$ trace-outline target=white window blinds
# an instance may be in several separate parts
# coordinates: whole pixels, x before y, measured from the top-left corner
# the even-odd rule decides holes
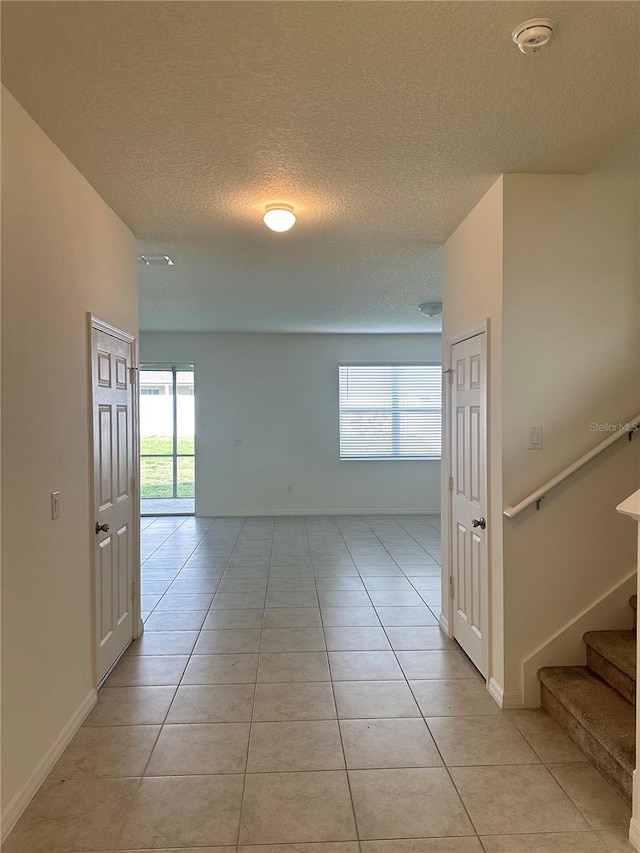
[[[339,365],[340,454],[340,459],[439,459],[441,455],[441,393],[442,371],[440,365]]]

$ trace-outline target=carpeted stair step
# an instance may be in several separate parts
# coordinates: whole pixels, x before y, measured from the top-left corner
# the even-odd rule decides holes
[[[556,721],[579,747],[588,759],[620,794],[627,803],[631,805],[632,793],[632,774],[635,767],[635,708],[585,667],[546,667],[539,670],[542,706]]]
[[[636,634],[630,630],[614,630],[612,631],[593,631],[585,633],[583,638],[587,648],[587,666],[629,702],[635,705],[636,679]]]
[[[637,629],[637,595],[635,594],[629,598],[629,604],[633,611],[633,630],[636,631]]]

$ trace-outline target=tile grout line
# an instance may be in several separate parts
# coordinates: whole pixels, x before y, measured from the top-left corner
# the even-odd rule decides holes
[[[170,709],[177,693],[178,687],[176,686],[172,699],[167,708],[162,721],[159,725],[155,740],[146,761],[134,793],[130,802],[130,807],[127,815],[118,834],[116,842],[116,847],[120,848],[120,841],[127,825],[128,820],[133,811],[134,802],[138,798],[146,772],[150,763],[161,734]]]
[[[193,549],[186,558],[183,563],[178,569],[176,574],[165,591],[160,597],[149,613],[148,611],[147,619],[155,612],[159,604],[168,593],[176,579],[177,579],[188,561],[193,555],[204,538],[208,534],[205,532],[200,537]],[[186,518],[181,524],[176,527],[162,543],[155,549],[154,553],[162,548],[186,522]],[[144,565],[150,557],[147,557],[141,565],[140,596],[143,594],[142,587],[142,573]],[[143,621],[146,623],[146,619]]]
[[[399,567],[398,567],[402,573],[402,574],[409,582],[412,587],[413,587],[413,583],[412,582],[406,574],[405,570]],[[377,616],[377,610],[373,604],[373,602],[370,595],[369,596],[369,591],[367,587],[365,587],[374,610],[375,610]],[[317,581],[314,574],[314,581],[316,592],[316,596],[318,592]],[[363,581],[363,577],[360,573],[358,568],[356,565],[356,571],[358,572],[358,576],[361,581]],[[406,683],[408,683],[408,679],[404,673],[404,670],[402,670],[402,667],[398,660],[400,667],[403,672],[404,679]],[[410,684],[408,684],[410,690],[415,701],[415,694],[414,694]],[[421,711],[422,720],[423,719],[428,729],[428,723],[426,723],[426,719],[422,713]],[[263,609],[263,628],[264,626],[264,613],[266,605],[266,601],[265,603],[265,607],[261,608]],[[382,626],[384,632],[388,639],[388,637],[387,631],[385,627],[385,626]],[[438,752],[441,755],[440,751],[437,745],[434,740],[435,745]],[[546,767],[546,765],[539,756],[538,756],[540,763],[545,764]],[[258,685],[254,685],[254,705],[255,703],[255,687]],[[351,553],[348,547],[348,545],[346,545],[346,540],[344,540],[344,535],[343,537],[343,541],[345,541],[345,544],[350,553]],[[272,540],[272,544],[271,553],[273,553],[273,538]],[[199,634],[201,634],[204,629],[202,628],[201,627]],[[421,598],[423,598],[422,597],[417,589],[416,591]],[[426,601],[425,604],[428,608],[429,606]],[[333,688],[333,679],[331,679],[332,686]],[[323,635],[325,635],[324,632],[324,624],[323,627]],[[325,637],[325,648],[326,646],[326,635]],[[334,706],[335,704],[335,693],[334,695]],[[253,717],[253,706],[252,708],[252,719]],[[344,754],[344,743],[343,745],[343,756]],[[517,727],[512,723],[513,724],[515,729],[517,730]],[[307,531],[307,540],[308,538],[308,529]],[[309,554],[310,552],[310,547],[308,550]],[[268,578],[269,581],[270,576],[270,572]],[[394,650],[392,646],[392,650],[395,652],[395,648]],[[443,765],[446,767],[446,763],[445,765],[443,761]],[[260,650],[262,646],[262,641],[261,643]],[[306,523],[306,518],[305,520],[305,525]],[[313,567],[313,562],[312,564],[312,569]],[[339,725],[339,720],[338,722],[338,727]],[[345,762],[345,767],[346,765],[346,760]],[[588,830],[583,830],[586,831],[590,831]],[[397,656],[396,654],[396,658],[397,660]],[[348,772],[347,770],[347,774],[348,776]],[[459,793],[458,791],[458,795],[459,797]],[[579,808],[578,811],[580,811]],[[455,783],[454,786],[455,788]],[[472,824],[473,826],[473,821]]]
[[[409,681],[405,675],[405,680],[420,713],[423,721],[438,753],[442,761],[442,765],[445,770],[450,781],[455,791],[473,830],[483,848],[484,848],[475,824],[471,817],[466,804],[457,787],[439,746],[436,739],[431,731],[421,707]]]
[[[314,583],[316,590],[316,595],[318,590],[317,582],[314,575]],[[386,629],[383,625],[383,629],[386,636],[388,637],[388,635]],[[406,575],[405,570],[401,569],[400,570],[405,577],[406,577]],[[404,676],[404,680],[408,683],[408,679],[405,674]],[[361,574],[360,576],[358,571],[358,573],[360,579],[361,581],[363,577]],[[264,612],[265,608],[263,606],[263,620],[264,620]],[[424,715],[422,715],[423,719],[424,719],[426,724],[426,720],[424,717]],[[334,705],[335,703],[335,693],[334,695]],[[272,552],[273,550],[273,541],[272,543]],[[324,625],[323,627],[323,635],[324,633]],[[254,701],[255,699],[255,691],[254,693]],[[370,600],[371,600],[371,596],[369,595]],[[373,605],[373,606],[375,610],[375,605]],[[410,684],[409,686],[410,690],[411,690]],[[343,753],[344,751],[344,745],[343,747]],[[540,762],[543,763],[541,760],[540,758]],[[308,532],[307,534],[307,539],[308,537]],[[308,550],[310,553],[310,548]],[[411,691],[414,696],[413,691]],[[253,710],[252,712],[252,717],[253,715]],[[344,542],[344,538],[343,536],[343,540]],[[368,590],[367,588],[367,592],[369,592]],[[264,625],[264,621],[263,621],[263,625]],[[201,629],[201,631],[203,630],[205,629]],[[437,745],[436,743],[436,747],[437,749]],[[412,582],[410,581],[409,581],[410,583]],[[518,728],[516,727],[515,727],[516,729]],[[339,721],[338,724],[339,726]],[[428,723],[427,726],[428,728]]]
[[[263,605],[262,623],[256,667],[250,718],[249,725],[249,733],[247,741],[247,746],[242,791],[238,816],[238,827],[236,839],[236,853],[240,847],[242,828],[242,824],[245,807],[245,800],[248,772],[248,762],[253,730],[253,719],[255,706],[260,660],[260,654],[262,646],[262,632],[264,625],[264,613],[265,609]],[[246,517],[239,532],[234,550],[241,536],[242,531],[246,523]],[[273,533],[272,535],[270,556],[273,549]],[[267,590],[268,588],[268,581],[269,573],[267,573]],[[266,590],[265,595],[264,604],[266,604]],[[231,562],[231,556],[228,561]]]
[[[470,823],[471,831],[476,833],[472,836],[479,839],[479,847],[487,853],[487,845],[479,835],[477,830],[464,801],[452,776],[453,770],[459,769],[454,765],[451,769],[447,766],[439,746],[429,727],[428,719],[425,715],[397,654],[403,649],[396,651],[390,640],[388,632],[394,627],[382,625],[382,621],[378,613],[378,608],[373,603],[373,599],[369,590],[365,585],[366,576],[360,575],[360,567],[356,565],[352,557],[349,542],[353,545],[359,536],[363,536],[362,527],[366,526],[374,537],[382,544],[384,543],[376,531],[377,522],[375,517],[371,517],[371,520],[367,521],[367,517],[362,517],[366,521],[359,521],[353,527],[349,527],[349,520],[342,520],[343,527],[340,527],[338,521],[332,516],[332,521],[351,560],[356,573],[353,577],[357,577],[361,585],[367,593],[371,609],[378,621],[378,625],[382,627],[382,631],[402,675],[395,683],[400,684],[406,684],[419,713],[417,719],[421,719],[427,729],[442,763],[442,767],[446,770],[452,786]],[[129,802],[132,804],[136,802],[140,794],[142,784],[145,779],[160,778],[173,778],[186,775],[177,773],[168,774],[158,777],[146,776],[159,740],[165,728],[171,725],[167,721],[175,702],[179,690],[183,683],[186,670],[191,660],[195,657],[196,644],[207,630],[204,626],[206,618],[213,611],[213,602],[220,584],[226,576],[226,572],[231,568],[229,564],[233,561],[233,553],[239,544],[243,547],[248,546],[250,550],[257,547],[258,542],[266,547],[267,539],[261,537],[258,529],[258,536],[252,537],[251,520],[245,517],[237,530],[234,543],[225,559],[225,565],[220,576],[216,576],[216,590],[213,594],[211,603],[206,611],[199,629],[193,631],[196,637],[190,652],[185,655],[186,661],[176,685],[158,685],[158,687],[170,687],[174,690],[172,696],[163,715],[159,714],[158,718],[162,717],[162,722],[148,724],[157,726],[158,730],[146,760],[140,777],[104,777],[109,779],[126,778],[135,779],[137,783],[134,787]],[[267,592],[271,582],[277,580],[283,584],[283,588],[287,588],[287,581],[293,581],[297,578],[307,578],[307,570],[303,565],[303,559],[307,560],[307,557],[300,557],[300,567],[297,568],[297,559],[296,554],[298,550],[302,551],[297,535],[297,525],[288,525],[284,520],[278,531],[277,519],[273,518],[270,523],[272,532],[268,564],[266,570],[267,586],[263,600],[261,630],[258,647],[257,657],[259,666],[260,659],[263,652],[263,635],[265,628],[265,623],[267,606]],[[347,763],[345,744],[342,734],[341,721],[338,713],[335,690],[335,685],[340,682],[334,681],[327,641],[326,630],[331,626],[325,626],[320,605],[320,599],[317,578],[315,572],[315,568],[311,554],[311,535],[312,520],[303,515],[304,528],[307,544],[306,553],[311,565],[310,572],[314,582],[316,605],[313,609],[317,609],[320,614],[320,624],[324,645],[324,650],[329,671],[329,682],[331,686],[336,723],[340,738],[345,771],[349,792],[353,817],[357,838],[354,842],[348,841],[349,846],[352,842],[362,852],[363,846],[367,846],[368,841],[360,840],[360,835],[351,786],[350,773]],[[589,812],[582,810],[560,781],[556,779],[550,768],[557,764],[574,764],[578,766],[585,765],[585,761],[570,761],[558,762],[553,760],[545,762],[524,733],[522,733],[511,717],[509,714],[501,716],[507,716],[513,728],[530,747],[537,759],[537,766],[543,766],[547,772],[547,776],[554,780],[556,786],[573,806],[576,813],[582,816],[584,823],[584,828],[571,831],[591,835],[602,834],[602,830],[598,830],[591,825],[591,818],[587,816]],[[257,698],[258,676],[259,669],[256,668],[253,684],[253,693],[249,723],[249,735],[247,742],[243,780],[242,794],[240,798],[240,803],[238,823],[237,843],[229,842],[229,851],[239,853],[242,828],[242,822],[245,804],[245,790],[248,774],[248,759],[254,722],[255,708]],[[290,574],[271,576],[272,568],[271,561],[276,549],[280,549],[283,556],[282,562],[290,561],[290,568],[283,564],[283,569],[289,569]],[[516,768],[524,766],[530,767],[535,765],[512,764],[505,765],[485,764],[459,765],[470,770],[477,770],[483,767],[493,768],[499,771],[501,767],[512,767]],[[120,842],[124,835],[126,826],[129,826],[129,822],[132,812],[130,808],[125,814],[123,823],[116,835],[117,840],[116,845]],[[215,520],[200,537],[192,553],[195,554],[204,540],[208,538],[215,525]],[[205,773],[185,774],[191,778],[197,778],[203,776],[218,776],[222,777],[239,774],[235,773],[219,773],[203,772]],[[314,541],[321,543],[320,548],[338,548],[336,540],[327,537],[327,543],[331,542],[331,546],[322,544],[322,535],[316,540],[314,535]],[[227,713],[226,717],[221,724],[238,725],[237,714],[233,716]],[[413,679],[419,681],[425,680],[432,683],[452,680],[445,675],[435,679]],[[505,832],[499,833],[493,832],[498,835],[519,837],[530,833],[516,832]],[[181,530],[186,521],[183,521],[169,536],[165,541],[167,543]],[[304,846],[308,843],[315,848],[316,842],[285,842],[285,846],[291,845],[293,847],[300,843]],[[391,558],[403,577],[407,579],[413,585],[405,571]],[[226,682],[214,683],[210,686],[218,687],[227,684],[239,684],[243,682]],[[231,608],[227,612],[243,613],[246,608]],[[402,767],[398,768],[383,767],[379,768],[365,768],[373,770],[381,769],[400,770],[405,769]],[[184,569],[184,565],[178,572],[174,580],[170,583],[169,588],[177,580]],[[266,845],[265,850],[280,846],[284,842]],[[195,850],[209,848],[201,842],[193,848]],[[243,540],[241,536],[246,524],[248,530],[247,538]],[[154,687],[155,685],[140,684],[142,685],[130,685],[134,687]],[[486,715],[468,714],[458,716],[477,717]],[[537,830],[536,837],[544,835],[546,831]],[[263,773],[287,772],[274,770],[264,770]],[[234,629],[226,629],[217,629],[223,632],[232,633]],[[296,682],[280,682],[285,685],[295,686]],[[387,536],[386,525],[384,530],[379,526],[382,535]],[[364,676],[351,682],[356,683],[367,678]],[[125,723],[125,726],[134,726],[143,724]],[[247,690],[246,700],[247,704],[251,692]],[[365,631],[377,630],[377,628],[370,628],[364,627]],[[193,722],[194,729],[198,728],[199,722]],[[334,577],[338,578],[342,576],[339,570]],[[337,842],[330,842],[329,846],[335,845],[339,846]],[[223,527],[223,537],[228,535]],[[456,836],[449,836],[452,843]],[[431,608],[425,603],[425,607],[431,612]],[[436,715],[440,718],[446,718],[446,715]],[[338,561],[335,566],[340,570],[340,565]],[[382,603],[380,607],[392,606]],[[329,767],[325,772],[334,772]],[[303,632],[310,629],[303,626]],[[287,557],[289,550],[293,556]],[[394,839],[384,839],[389,843]],[[241,657],[243,653],[234,653]],[[228,544],[225,539],[225,550]],[[328,579],[334,575],[326,575]],[[291,772],[299,772],[292,768]],[[155,550],[161,550],[162,545]],[[359,651],[348,649],[344,651]],[[254,654],[252,651],[245,654]],[[307,720],[301,722],[314,722]],[[347,573],[346,577],[352,577]],[[218,654],[214,650],[213,655]],[[208,684],[204,680],[202,684]],[[259,842],[253,842],[258,844],[262,848]],[[215,569],[216,573],[221,570]],[[365,560],[363,566],[367,565]],[[311,682],[300,682],[306,684]],[[343,803],[346,805],[346,798]],[[401,526],[400,522],[395,522]],[[211,536],[213,542],[213,534]],[[372,592],[376,592],[375,588]],[[187,850],[192,848],[184,848]]]
[[[365,587],[371,601],[371,604],[375,611],[399,667],[404,677],[404,681],[409,689],[426,728],[432,740],[436,750],[442,762],[442,766],[445,770],[449,779],[455,790],[461,805],[475,833],[475,836],[480,840],[475,824],[472,820],[465,803],[453,779],[439,747],[427,723],[421,708],[398,657],[395,649],[394,649],[386,630],[386,627],[382,622],[367,588]]]
[[[340,741],[344,766],[344,770],[348,788],[356,836],[356,840],[358,847],[358,851],[362,852],[362,848],[360,836],[360,830],[355,805],[349,772],[343,736],[337,709],[337,704],[335,695],[334,682],[331,666],[331,662],[328,650],[324,623],[321,616],[320,618],[327,660],[327,664],[335,713],[336,713],[336,724]],[[321,613],[317,585],[317,579],[314,572],[313,576],[318,600],[318,608]],[[307,535],[308,545],[309,543],[307,520],[305,516],[305,528]]]

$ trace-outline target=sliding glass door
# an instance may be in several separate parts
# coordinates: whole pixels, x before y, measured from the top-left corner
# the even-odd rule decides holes
[[[140,490],[143,514],[194,513],[195,482],[195,440],[194,371],[192,365],[147,365],[140,368],[140,411],[141,485]]]

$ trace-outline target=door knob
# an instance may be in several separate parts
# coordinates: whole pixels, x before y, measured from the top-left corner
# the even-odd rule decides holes
[[[97,522],[96,521],[95,528],[95,533],[98,534],[101,532],[108,532],[110,528],[108,523],[99,524],[101,523]]]
[[[479,527],[484,530],[486,527],[486,521],[484,517],[479,518],[481,519],[473,519],[472,521],[472,525],[475,529]]]

